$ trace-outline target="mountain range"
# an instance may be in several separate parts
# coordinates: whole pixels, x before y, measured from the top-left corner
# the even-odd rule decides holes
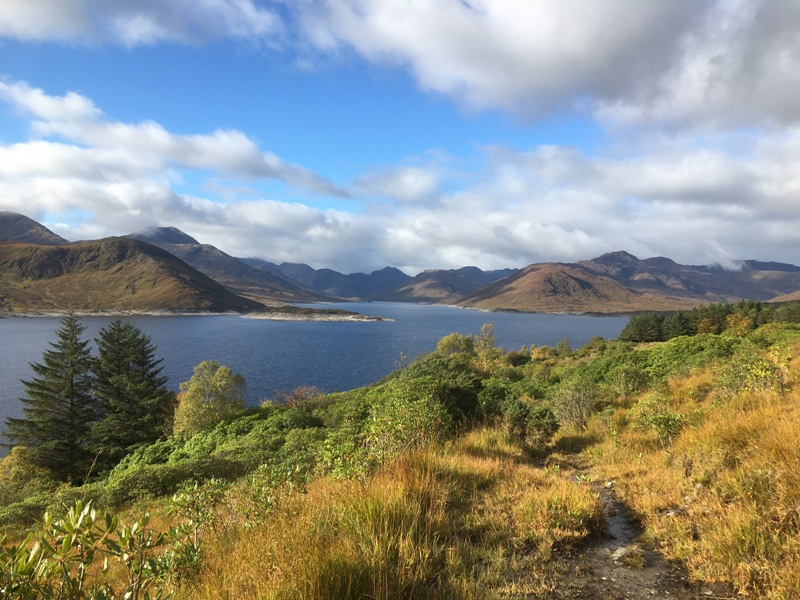
[[[566,313],[627,313],[648,310],[676,310],[713,302],[733,302],[743,299],[774,301],[800,300],[800,267],[791,264],[745,260],[730,268],[682,265],[663,257],[640,259],[624,251],[608,253],[594,259],[569,263],[535,263],[523,268],[484,271],[476,267],[428,270],[412,277],[391,266],[371,273],[344,274],[328,269],[316,269],[304,264],[288,263],[276,264],[262,259],[233,257],[172,227],[159,227],[126,236],[91,241],[69,242],[33,220],[17,213],[0,212],[0,308],[15,311],[79,309],[116,310],[191,310],[244,312],[291,303],[312,303],[348,300],[440,303],[487,310]]]

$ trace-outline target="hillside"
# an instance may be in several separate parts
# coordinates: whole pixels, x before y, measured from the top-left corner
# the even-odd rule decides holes
[[[625,252],[613,252],[591,260],[577,263],[599,274],[604,274],[637,291],[717,302],[733,301],[743,298],[761,301],[770,300],[776,296],[800,290],[800,267],[788,264],[747,260],[736,263],[735,268],[724,268],[717,266],[695,266],[681,265],[668,258],[658,257],[641,260]]]
[[[77,243],[64,246],[48,246],[0,241],[0,295],[6,306],[14,311],[61,310],[68,308],[79,310],[171,310],[248,311],[260,308],[261,304],[237,295],[187,265],[166,251],[141,241],[122,238],[107,238],[99,241]]]
[[[634,310],[669,310],[687,308],[694,303],[681,298],[668,297],[658,294],[637,292],[621,284],[610,277],[599,274],[581,266],[555,263],[541,263],[529,266],[476,292],[461,299],[456,304],[460,306],[490,310],[504,310],[526,312],[569,313],[613,313]]]
[[[376,299],[408,281],[410,277],[396,268],[388,267],[368,274],[364,273],[345,274],[329,269],[315,269],[308,265],[300,263],[283,263],[278,265],[257,259],[244,259],[247,263],[277,274],[291,281],[295,281],[306,288],[327,296],[351,300],[371,300]]]
[[[0,240],[12,241],[32,244],[53,245],[64,245],[69,243],[68,241],[54,233],[39,223],[19,213],[6,211],[0,211]]]
[[[410,279],[397,288],[374,296],[375,300],[399,302],[447,303],[453,302],[513,273],[514,269],[509,269],[493,271],[484,271],[476,267],[470,266],[458,269],[448,270],[437,269],[425,271]]]
[[[259,597],[267,599],[394,598],[521,599],[666,598],[796,598],[800,592],[800,481],[796,435],[800,422],[800,325],[768,307],[764,326],[734,327],[720,334],[694,333],[659,343],[636,344],[596,338],[574,352],[566,346],[525,348],[507,354],[493,345],[490,329],[477,336],[449,335],[435,349],[369,387],[328,394],[306,386],[206,427],[190,437],[175,436],[135,450],[110,471],[79,487],[52,479],[19,447],[0,463],[0,528],[19,541],[33,524],[31,543],[41,550],[31,557],[8,546],[0,554],[0,586],[14,573],[15,591],[59,588],[64,554],[87,568],[69,570],[70,583],[86,572],[83,590],[110,589],[119,598],[138,580],[143,591],[172,593],[179,599]],[[62,528],[34,524],[46,509],[62,516],[71,507]],[[139,580],[128,548],[136,549],[151,567]],[[82,552],[75,540],[92,540],[99,552]]]
[[[313,293],[273,274],[245,263],[208,244],[200,244],[197,240],[175,228],[159,228],[150,228],[143,233],[132,234],[127,237],[148,242],[169,252],[197,270],[231,290],[254,301],[267,304],[282,304],[296,302],[318,302],[330,299],[320,294]]]
[[[537,263],[520,270],[511,276],[456,301],[456,305],[489,310],[510,310],[528,312],[601,313],[677,310],[708,303],[733,302],[743,299],[766,301],[800,290],[800,268],[792,265],[743,261],[735,271],[712,266],[700,267],[681,265],[667,258],[658,257],[641,260],[627,252],[613,252],[594,259],[570,264],[558,263]]]

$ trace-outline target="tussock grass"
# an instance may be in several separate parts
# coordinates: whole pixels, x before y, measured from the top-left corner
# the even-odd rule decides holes
[[[775,390],[724,397],[709,389],[714,381],[710,369],[674,379],[661,394],[671,409],[687,417],[686,424],[669,446],[660,447],[653,433],[637,428],[633,419],[638,403],[616,415],[616,431],[582,453],[594,478],[613,479],[621,498],[631,506],[645,527],[644,540],[657,547],[665,556],[685,562],[693,579],[731,583],[738,593],[761,598],[792,598],[800,594],[800,449],[800,391],[791,388],[782,395]],[[596,419],[590,426],[590,434],[600,435],[600,430],[609,428]]]
[[[192,598],[338,599],[353,598],[497,598],[512,595],[549,593],[557,584],[553,553],[599,530],[597,498],[584,485],[566,480],[557,470],[544,470],[531,464],[522,449],[507,442],[503,433],[493,430],[479,430],[459,439],[445,450],[434,448],[405,455],[363,482],[322,479],[311,483],[306,494],[296,496],[266,524],[249,530],[238,529],[209,542],[208,557],[197,580],[178,596]]]

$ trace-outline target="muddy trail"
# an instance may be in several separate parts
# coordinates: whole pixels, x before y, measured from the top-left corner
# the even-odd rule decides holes
[[[712,599],[734,599],[728,591],[712,584],[692,584],[683,566],[667,561],[656,552],[637,541],[642,531],[632,512],[617,496],[613,484],[609,482],[602,486],[595,486],[603,512],[606,533],[590,541],[567,560],[567,571],[564,575],[565,586],[561,591],[564,598],[612,600],[623,599],[671,599],[675,600]]]

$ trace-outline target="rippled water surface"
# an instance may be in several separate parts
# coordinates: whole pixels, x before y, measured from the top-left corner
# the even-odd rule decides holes
[[[490,313],[439,306],[384,303],[356,303],[330,306],[395,319],[388,322],[291,322],[248,319],[235,316],[136,317],[129,319],[151,337],[173,389],[190,377],[194,366],[202,360],[214,359],[243,374],[248,384],[248,402],[254,404],[280,390],[290,390],[301,385],[313,385],[328,391],[344,390],[369,384],[381,378],[398,366],[402,355],[411,358],[434,349],[439,339],[449,333],[478,334],[483,323],[493,323],[497,344],[507,350],[518,349],[523,345],[552,345],[568,337],[574,349],[595,336],[615,338],[627,322],[627,317],[612,317],[503,313]],[[21,416],[19,397],[25,392],[20,380],[32,376],[28,363],[40,361],[60,324],[60,318],[0,318],[0,429],[6,416]],[[104,317],[82,318],[89,340],[112,319]]]

